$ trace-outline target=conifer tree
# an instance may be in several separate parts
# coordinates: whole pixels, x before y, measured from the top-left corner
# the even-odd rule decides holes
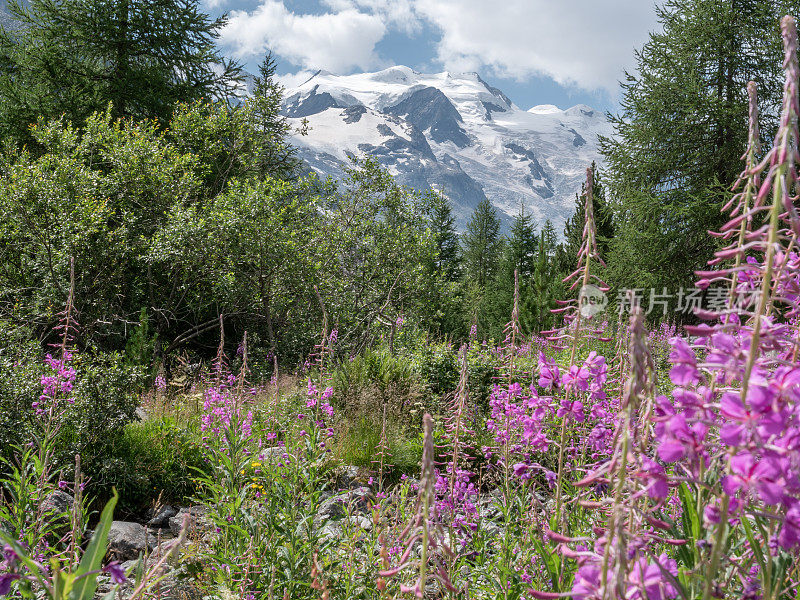
[[[468,223],[462,240],[463,246],[462,254],[465,271],[465,277],[475,283],[483,291],[495,274],[500,256],[501,243],[499,235],[500,224],[495,208],[484,198],[477,206]]]
[[[515,276],[515,270],[518,274],[519,288],[519,317],[523,333],[528,333],[529,315],[532,309],[531,300],[532,293],[531,284],[536,261],[537,239],[531,216],[525,213],[523,208],[515,217],[503,247],[496,274],[491,284],[489,308],[492,315],[492,327],[494,332],[500,332],[508,321],[513,307]]]
[[[455,219],[453,215],[450,200],[443,194],[437,194],[432,198],[431,217],[431,227],[435,240],[437,255],[435,263],[435,270],[443,275],[447,281],[455,281],[459,278],[460,270],[459,241],[455,226]]]
[[[580,194],[576,194],[575,211],[571,217],[566,221],[564,231],[564,242],[557,248],[555,266],[557,271],[565,276],[573,271],[575,257],[581,245],[585,219],[585,203],[583,199],[586,190],[583,182]],[[596,163],[592,162],[592,168],[593,176],[593,198],[598,248],[601,256],[605,259],[608,255],[610,244],[615,232],[612,212],[606,200],[604,186],[601,181],[601,176],[597,170]]]
[[[254,87],[251,95],[246,102],[246,108],[251,124],[251,135],[254,135],[252,154],[256,174],[260,179],[268,175],[282,179],[287,179],[296,173],[301,164],[295,147],[288,142],[288,136],[292,128],[285,117],[281,113],[281,108],[284,88],[276,81],[276,63],[272,54],[268,53],[259,67],[259,74],[254,79]],[[299,132],[305,135],[305,128]]]
[[[213,19],[201,11],[196,0],[32,0],[26,5],[12,0],[8,8],[15,20],[15,27],[0,29],[0,134],[27,141],[28,126],[40,117],[49,119],[63,116],[80,126],[91,113],[112,106],[112,116],[168,121],[177,103],[230,96],[239,85],[240,68],[222,57],[214,45],[226,18]]]
[[[611,118],[616,134],[600,142],[608,171],[607,182],[615,201],[619,227],[610,262],[611,275],[614,283],[631,287],[672,287],[688,284],[699,257],[711,257],[715,242],[705,232],[718,229],[723,219],[720,210],[741,168],[740,159],[747,143],[748,119],[747,81],[754,80],[764,92],[759,101],[766,138],[774,135],[778,109],[782,62],[779,25],[782,15],[800,12],[799,0],[668,0],[656,10],[661,26],[637,54],[637,74],[628,74],[622,85],[621,113]]]
[[[538,243],[536,263],[532,280],[532,307],[529,327],[530,331],[540,331],[550,329],[553,323],[553,315],[550,311],[556,306],[555,300],[559,297],[560,285],[560,280],[554,278],[553,260],[549,255],[550,251],[545,230],[540,231]]]

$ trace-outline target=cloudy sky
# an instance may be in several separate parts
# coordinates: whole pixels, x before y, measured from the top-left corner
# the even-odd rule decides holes
[[[277,56],[285,84],[304,80],[317,68],[343,74],[375,70],[401,64],[423,72],[456,71],[477,71],[490,83],[505,91],[524,110],[536,104],[554,104],[566,108],[580,102],[602,109],[614,110],[624,69],[634,68],[633,50],[642,45],[656,25],[652,0],[504,0],[498,4],[489,0],[202,0],[211,14],[229,13],[229,22],[220,39],[225,52],[254,69],[269,49]]]

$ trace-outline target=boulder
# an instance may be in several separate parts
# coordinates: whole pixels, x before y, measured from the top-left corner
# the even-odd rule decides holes
[[[338,493],[322,502],[318,511],[318,520],[323,521],[341,519],[347,515],[366,514],[370,512],[371,489],[367,487],[360,487]]]
[[[46,514],[49,513],[53,516],[71,512],[73,508],[75,501],[74,497],[68,493],[61,490],[55,490],[47,495],[42,502],[41,505],[42,512]]]
[[[187,508],[180,508],[175,515],[168,519],[169,529],[174,536],[179,536],[184,523],[188,515],[188,533],[205,532],[212,530],[212,525],[207,516],[208,508],[202,505],[197,505]]]
[[[147,527],[161,529],[169,528],[169,520],[173,517],[178,514],[178,510],[168,504],[161,507],[147,523]]]
[[[351,465],[344,465],[334,470],[335,485],[337,489],[350,489],[361,486],[358,480],[359,478],[359,468]]]
[[[134,560],[141,554],[151,550],[155,547],[156,543],[155,537],[147,531],[145,527],[138,523],[122,521],[113,521],[109,530],[108,541],[109,551],[118,561]]]

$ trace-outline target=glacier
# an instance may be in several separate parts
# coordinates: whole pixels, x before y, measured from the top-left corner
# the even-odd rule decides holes
[[[612,136],[612,128],[604,113],[582,104],[564,110],[552,105],[539,105],[523,111],[502,92],[486,83],[477,73],[420,73],[402,65],[375,72],[341,76],[320,70],[301,85],[284,90],[283,113],[295,131],[307,120],[308,135],[292,134],[291,140],[308,167],[322,176],[341,180],[352,156],[370,155],[376,158],[400,183],[416,189],[434,188],[450,198],[458,229],[463,229],[476,205],[485,197],[496,207],[504,229],[523,208],[540,226],[549,218],[559,231],[574,209],[575,194],[579,192],[587,167],[594,161],[600,163],[598,136]]]

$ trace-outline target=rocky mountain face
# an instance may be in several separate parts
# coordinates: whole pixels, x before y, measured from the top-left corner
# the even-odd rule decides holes
[[[403,184],[419,189],[437,188],[451,199],[459,227],[463,228],[475,206],[485,197],[491,201],[505,225],[524,207],[540,225],[549,217],[559,230],[574,208],[574,198],[585,176],[585,168],[598,158],[598,135],[611,135],[611,128],[604,114],[582,104],[564,111],[549,105],[522,110],[499,90],[490,86],[475,73],[422,74],[400,65],[375,73],[340,76],[321,71],[299,86],[285,91],[284,113],[298,128],[302,119],[308,119],[309,134],[292,138],[303,159],[319,174],[340,179],[351,155],[373,155]]]

